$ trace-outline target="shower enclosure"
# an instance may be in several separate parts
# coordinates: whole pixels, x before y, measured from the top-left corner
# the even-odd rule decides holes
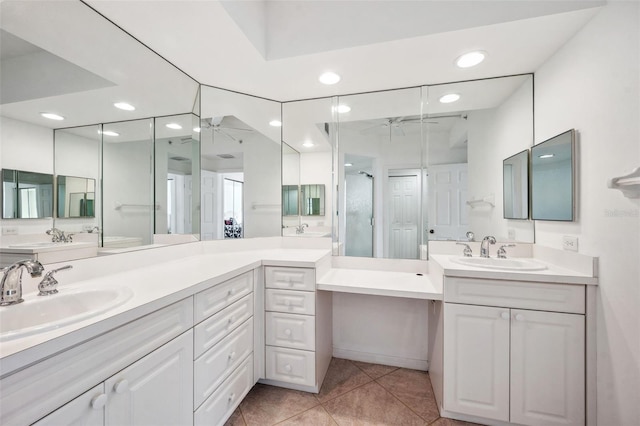
[[[374,176],[366,170],[372,170],[372,160],[361,157],[360,159],[351,159],[347,164],[359,164],[363,166],[369,166],[364,170],[351,170],[353,166],[345,166],[345,214],[346,226],[345,245],[344,249],[347,256],[373,257],[374,253],[374,229],[375,225],[374,212]]]

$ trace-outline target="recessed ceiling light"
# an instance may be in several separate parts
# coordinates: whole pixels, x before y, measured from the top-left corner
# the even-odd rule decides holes
[[[544,155],[540,155],[539,158],[543,159],[550,158],[554,157],[554,154],[542,154]]]
[[[474,52],[469,52],[462,55],[457,58],[455,62],[459,68],[469,68],[477,65],[484,61],[487,55],[486,52],[480,51],[472,51]]]
[[[345,163],[344,166],[347,167],[351,167],[354,165],[351,163]]]
[[[446,94],[439,98],[439,102],[444,103],[450,103],[458,101],[460,99],[460,95],[458,94],[453,93],[449,94]]]
[[[51,119],[52,120],[56,120],[61,121],[59,120],[64,120],[64,117],[57,114],[44,112],[40,114],[45,118]]]
[[[98,132],[101,133],[102,135],[109,136],[119,136],[119,133],[112,131],[107,130],[107,131]]]
[[[127,103],[123,102],[118,102],[113,105],[117,108],[128,111],[132,111],[135,110],[135,107]]]
[[[351,107],[347,105],[343,104],[336,106],[335,108],[334,106],[334,110],[339,113],[346,113],[351,111]]]
[[[337,83],[340,81],[341,77],[337,74],[333,72],[325,72],[319,76],[319,81],[323,84],[328,85],[332,85]]]
[[[170,123],[166,124],[166,127],[172,129],[177,130],[182,129],[182,126],[176,123]]]
[[[280,127],[282,126],[282,122],[278,120],[271,120],[269,123],[270,126],[276,127]]]
[[[310,141],[306,141],[308,142],[304,142],[303,145],[305,147],[312,147],[315,145]]]
[[[200,127],[197,127],[193,128],[193,131],[197,133],[200,133],[201,132],[201,128]]]

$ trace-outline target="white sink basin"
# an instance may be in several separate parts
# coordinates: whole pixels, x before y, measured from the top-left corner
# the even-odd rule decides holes
[[[38,248],[53,247],[58,245],[62,245],[65,243],[45,242],[32,242],[30,243],[23,243],[10,245],[7,247],[12,248]]]
[[[535,271],[548,269],[546,266],[530,259],[514,258],[503,259],[497,258],[471,257],[459,257],[450,259],[454,262],[463,265],[488,269],[499,270],[524,271]]]
[[[292,234],[289,236],[301,237],[305,237],[309,238],[314,237],[329,237],[331,233],[326,232],[322,232],[306,231],[300,234]]]
[[[19,304],[0,307],[0,341],[19,338],[53,329],[89,318],[98,315],[123,304],[133,296],[133,292],[125,287],[111,287],[107,288],[88,289],[78,288],[62,288],[59,293],[48,296],[38,296],[36,292],[24,296],[25,301]]]

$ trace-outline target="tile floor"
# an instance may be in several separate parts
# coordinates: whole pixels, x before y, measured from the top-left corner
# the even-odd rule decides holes
[[[428,374],[425,372],[334,358],[331,363],[322,387],[318,395],[314,394],[258,384],[248,394],[228,421],[225,426],[264,426],[281,425],[326,426],[361,425],[398,426],[402,425],[461,426],[470,424],[440,417],[436,404]]]

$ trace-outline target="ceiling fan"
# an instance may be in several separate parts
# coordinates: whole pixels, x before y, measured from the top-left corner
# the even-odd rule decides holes
[[[201,130],[211,129],[212,133],[212,143],[213,141],[214,133],[218,133],[226,137],[234,142],[243,143],[242,139],[231,134],[231,133],[236,132],[253,132],[253,129],[247,128],[233,127],[233,125],[225,125],[230,121],[234,121],[227,118],[232,116],[218,116],[214,117],[201,119]]]
[[[361,130],[364,133],[373,129],[380,128],[390,129],[388,134],[398,136],[406,136],[403,127],[407,125],[418,125],[422,124],[435,125],[439,124],[438,119],[459,118],[467,120],[467,114],[456,114],[454,115],[444,115],[432,116],[426,115],[422,116],[407,116],[383,118],[381,123],[366,128]]]

